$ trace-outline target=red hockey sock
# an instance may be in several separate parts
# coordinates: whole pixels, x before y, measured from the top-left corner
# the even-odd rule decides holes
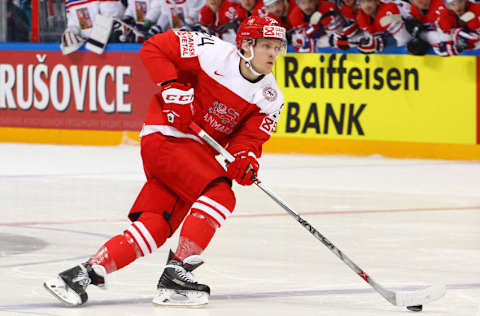
[[[106,269],[107,273],[110,273],[120,269],[142,256],[140,250],[134,241],[131,235],[127,231],[122,235],[115,236],[106,242],[89,261],[90,264],[95,264],[102,265]]]
[[[164,219],[162,215],[155,213],[146,213],[142,214],[136,222],[132,223],[122,235],[118,235],[107,241],[89,261],[90,264],[97,264],[102,265],[106,270],[108,274],[124,267],[140,257],[151,253],[163,244],[170,234],[170,229],[167,222]]]
[[[181,230],[179,244],[175,256],[177,260],[182,260],[192,255],[200,255],[206,248],[213,237],[217,228],[220,227],[232,212],[235,205],[235,197],[233,192],[230,187],[225,181],[215,183],[207,189],[203,195],[192,205],[190,214],[186,218]]]

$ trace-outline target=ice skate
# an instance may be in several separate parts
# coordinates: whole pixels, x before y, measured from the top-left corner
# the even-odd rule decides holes
[[[199,306],[207,304],[210,293],[210,288],[206,285],[197,283],[194,278],[192,271],[204,262],[201,256],[196,255],[185,258],[183,262],[173,259],[174,252],[170,251],[169,257],[165,268],[161,276],[157,286],[157,292],[153,300],[153,304],[168,306]]]
[[[92,284],[102,288],[106,288],[106,271],[104,267],[100,265],[91,265],[87,262],[86,262],[60,273],[56,278],[44,282],[44,287],[53,295],[63,303],[69,306],[76,306],[81,305],[87,302],[88,298],[87,292],[85,290],[88,285]]]

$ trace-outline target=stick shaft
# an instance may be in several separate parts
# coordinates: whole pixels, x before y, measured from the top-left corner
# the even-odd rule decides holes
[[[255,182],[256,186],[260,189],[293,217],[308,231],[324,245],[329,249],[342,261],[364,280],[369,284],[380,294],[391,303],[395,305],[395,293],[392,292],[385,289],[377,283],[369,276],[357,265],[323,235],[289,206],[270,189],[257,179]],[[192,121],[190,127],[195,133],[220,154],[229,162],[233,162],[235,159],[228,151],[196,124]]]

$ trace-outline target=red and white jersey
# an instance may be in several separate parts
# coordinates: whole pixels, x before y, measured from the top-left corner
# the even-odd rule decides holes
[[[258,16],[265,17],[269,14],[264,6],[263,0],[257,0],[257,1],[253,9],[249,12],[247,10],[247,16]]]
[[[284,101],[283,96],[272,73],[265,75],[255,82],[251,82],[242,76],[239,69],[240,59],[235,46],[216,37],[204,33],[175,31],[170,30],[164,33],[157,34],[145,42],[140,52],[141,59],[156,85],[171,80],[176,79],[180,82],[192,84],[195,93],[194,108],[195,112],[193,120],[222,145],[228,144],[231,150],[247,150],[260,157],[262,144],[267,141],[274,130]],[[161,95],[157,93],[148,109],[144,127],[141,136],[157,132],[170,136],[196,139],[195,135],[183,133],[165,123],[165,117],[161,107]]]
[[[241,23],[244,19],[248,17],[248,12],[242,8],[240,4],[234,1],[228,0],[223,0],[220,5],[216,13],[215,14],[207,4],[201,9],[200,14],[200,23],[205,26],[209,27],[211,29],[215,30],[217,36],[226,41],[233,43],[235,43],[236,39],[236,29],[232,27],[231,28],[225,27],[227,23],[232,22],[236,22]]]
[[[67,28],[79,29],[82,37],[88,38],[96,16],[98,14],[110,17],[117,17],[121,18],[123,16],[125,9],[120,0],[66,0],[65,6],[66,8],[67,24]]]
[[[223,0],[220,5],[216,13],[213,12],[207,4],[201,9],[200,14],[200,23],[206,26],[217,30],[224,25],[229,22],[233,21],[237,21],[242,22],[247,16],[247,12],[237,2],[228,0]]]
[[[446,9],[445,5],[443,0],[431,0],[430,5],[427,12],[423,13],[412,1],[410,11],[411,16],[415,18],[424,24],[428,26],[434,26],[437,22],[441,12]]]
[[[302,29],[306,28],[309,24],[310,17],[308,17],[302,12],[297,5],[291,12],[289,16],[289,20],[292,27],[298,29]],[[339,30],[343,23],[342,19],[336,14],[335,14],[321,20],[315,28],[316,29],[323,27],[325,32],[327,33]],[[337,5],[329,1],[321,0],[318,4],[317,11],[324,15],[331,11],[337,11],[338,9]]]
[[[161,4],[161,14],[157,24],[161,26],[162,30],[173,29],[178,29],[183,27],[187,24],[193,25],[199,23],[199,19],[200,11],[205,4],[205,0],[158,0]]]
[[[125,12],[125,16],[133,17],[137,23],[142,24],[147,20],[156,25],[161,13],[161,1],[155,0],[128,0],[128,4],[127,8]]]
[[[438,25],[440,29],[446,33],[450,33],[453,29],[460,28],[464,28],[463,23],[471,31],[475,32],[480,33],[480,3],[467,2],[466,7],[466,12],[471,12],[474,14],[474,18],[468,21],[469,22],[460,23],[459,19],[456,14],[452,11],[448,9],[442,11],[439,18]]]
[[[394,37],[397,43],[397,46],[403,46],[412,38],[406,30],[405,25],[403,21],[389,21],[389,23],[381,23],[382,19],[388,18],[390,16],[397,16],[402,14],[396,3],[392,2],[379,2],[375,19],[364,13],[364,10],[358,9],[356,15],[356,21],[358,26],[364,31],[371,34],[376,34],[387,33]]]
[[[468,21],[461,21],[459,17],[452,11],[448,9],[442,11],[440,15],[439,19],[437,23],[438,27],[443,33],[452,35],[454,39],[459,35],[455,33],[462,31],[470,33],[471,32],[480,35],[480,3],[467,2],[466,7],[466,12],[472,12],[474,17]],[[468,45],[467,49],[476,49],[480,47],[480,40],[472,38],[468,40]]]

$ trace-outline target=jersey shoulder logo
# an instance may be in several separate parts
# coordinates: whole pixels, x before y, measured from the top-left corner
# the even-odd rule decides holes
[[[194,33],[183,31],[175,31],[175,33],[179,39],[180,51],[180,56],[183,58],[187,58],[194,57],[198,56],[198,54],[195,43]]]
[[[273,102],[277,99],[277,95],[278,95],[276,90],[271,87],[267,87],[263,89],[263,95],[267,101]]]

